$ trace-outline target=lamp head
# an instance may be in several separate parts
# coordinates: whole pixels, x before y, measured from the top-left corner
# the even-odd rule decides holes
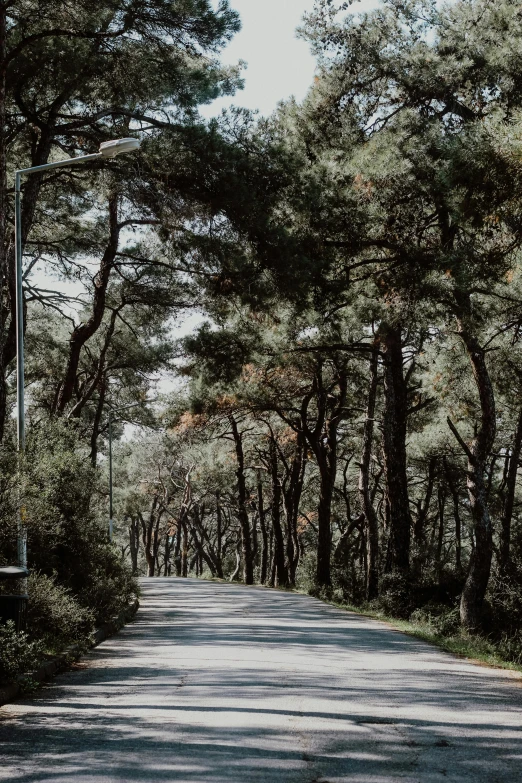
[[[125,138],[104,142],[100,146],[99,151],[102,156],[108,158],[113,158],[120,154],[131,152],[139,149],[140,145],[140,140],[133,138]]]

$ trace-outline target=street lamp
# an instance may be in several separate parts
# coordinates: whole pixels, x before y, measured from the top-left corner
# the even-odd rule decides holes
[[[21,211],[21,177],[35,173],[103,158],[113,158],[120,154],[136,151],[140,145],[140,141],[131,137],[104,142],[100,145],[98,153],[71,158],[65,160],[15,171],[15,245],[16,267],[16,338],[17,360],[17,430],[19,465],[20,471],[25,447],[25,401],[24,378],[24,335],[22,250]],[[20,501],[19,506],[18,552],[18,565],[24,569],[27,565],[27,549],[26,532],[24,527],[25,511]]]

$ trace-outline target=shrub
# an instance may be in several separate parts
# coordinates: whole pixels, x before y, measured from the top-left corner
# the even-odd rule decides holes
[[[501,575],[497,572],[493,572],[488,597],[492,606],[492,611],[488,631],[499,636],[505,632],[516,635],[522,624],[522,561],[517,558],[511,562],[507,573]]]
[[[37,666],[43,655],[43,645],[41,641],[31,640],[25,632],[17,632],[13,622],[9,621],[4,625],[0,625],[0,682],[6,683],[15,681],[18,676],[32,670]]]
[[[41,639],[48,651],[57,651],[68,645],[85,640],[94,628],[94,615],[92,611],[81,606],[70,590],[57,583],[55,575],[51,577],[44,574],[36,573],[30,576],[28,582],[28,592],[29,596],[27,626],[31,637]]]
[[[97,623],[102,623],[117,614],[136,598],[140,594],[137,579],[131,574],[131,570],[121,559],[119,553],[107,547],[103,547],[98,551],[96,559],[91,558],[90,571],[78,593],[78,599],[82,605],[91,608]]]
[[[121,610],[137,593],[137,582],[131,577],[129,569],[107,539],[106,523],[97,518],[94,500],[99,490],[97,473],[89,462],[88,453],[75,428],[61,420],[41,423],[32,429],[28,441],[25,482],[28,519],[28,549],[30,568],[53,579],[54,587],[63,591],[55,594],[63,612],[75,619],[72,630],[84,628],[88,616],[78,613],[90,609],[89,622],[101,623]],[[50,584],[45,582],[47,591],[51,590]],[[61,622],[58,615],[56,631]]]
[[[500,655],[506,660],[513,662],[518,665],[522,665],[522,631],[519,630],[510,634],[504,633],[501,637],[496,646]]]
[[[380,591],[379,598],[371,604],[376,609],[382,611],[386,614],[403,619],[407,619],[415,607],[415,591],[407,574],[398,571],[382,575],[380,582]]]
[[[413,624],[426,626],[433,632],[442,636],[449,636],[459,632],[460,622],[459,611],[457,607],[451,608],[444,604],[429,603],[424,606],[413,611],[409,619]]]

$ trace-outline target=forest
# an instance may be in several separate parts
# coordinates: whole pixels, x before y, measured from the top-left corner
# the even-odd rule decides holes
[[[10,631],[12,644],[25,651],[57,648],[85,635],[138,592],[136,576],[193,576],[301,590],[330,601],[425,624],[443,636],[480,636],[507,661],[522,663],[522,491],[520,479],[522,436],[522,9],[516,0],[382,0],[372,12],[350,13],[350,4],[319,0],[298,31],[317,57],[316,76],[304,101],[287,100],[269,118],[241,109],[242,70],[221,64],[221,50],[241,27],[229,0],[74,0],[12,0],[0,3],[0,279],[0,565],[16,562],[17,510],[22,495],[30,567],[28,636]],[[22,193],[23,282],[26,361],[27,449],[22,461],[16,457],[16,322],[13,171],[96,151],[100,143],[125,136],[140,139],[140,153],[26,177]],[[113,421],[114,537],[109,541],[108,420]],[[198,109],[221,95],[234,95],[238,107],[206,121]]]

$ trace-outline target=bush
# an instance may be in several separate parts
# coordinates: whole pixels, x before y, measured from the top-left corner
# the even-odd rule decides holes
[[[137,593],[137,583],[117,552],[107,540],[106,522],[97,518],[94,500],[100,491],[97,472],[90,464],[88,451],[73,427],[60,420],[41,423],[31,431],[28,441],[25,484],[28,521],[28,551],[30,568],[52,579],[54,586],[62,590],[56,597],[61,606],[60,610],[75,618],[72,629],[81,628],[88,615],[78,614],[88,609],[95,623],[101,623],[120,611]],[[61,623],[58,616],[56,631]],[[76,601],[76,609],[71,601]]]
[[[499,636],[505,632],[516,635],[522,624],[522,562],[515,558],[510,565],[508,573],[500,575],[496,572],[493,573],[488,596],[492,610],[488,631]]]
[[[13,622],[9,621],[4,625],[0,625],[0,682],[6,683],[14,682],[19,675],[29,672],[37,666],[43,655],[43,645],[41,641],[31,641],[25,632],[17,632]]]
[[[98,624],[111,618],[129,605],[140,594],[137,579],[131,574],[131,570],[121,559],[120,554],[106,546],[99,550],[97,559],[91,558],[91,569],[84,581],[84,586],[78,591],[78,599],[82,605],[91,609]]]
[[[459,632],[460,626],[460,619],[458,607],[450,608],[446,604],[429,603],[424,606],[413,611],[409,618],[410,622],[417,625],[426,626],[434,633],[443,636],[450,636]]]
[[[55,575],[51,577],[44,574],[36,573],[30,576],[28,582],[28,592],[29,596],[27,626],[31,637],[41,639],[48,651],[57,651],[68,645],[86,640],[94,628],[94,615],[92,611],[81,606],[70,590],[57,583]]]
[[[391,573],[385,574],[381,577],[379,598],[372,602],[372,607],[389,615],[403,619],[407,619],[415,608],[415,590],[408,575],[402,572],[396,571]]]
[[[9,564],[16,561],[17,552],[16,545],[17,526],[18,522],[16,513],[17,505],[17,455],[12,441],[6,436],[3,444],[0,444],[0,514],[1,518],[0,533],[0,565]]]
[[[510,634],[503,634],[497,643],[496,646],[500,655],[506,660],[513,662],[518,665],[522,665],[522,631],[519,630]]]

